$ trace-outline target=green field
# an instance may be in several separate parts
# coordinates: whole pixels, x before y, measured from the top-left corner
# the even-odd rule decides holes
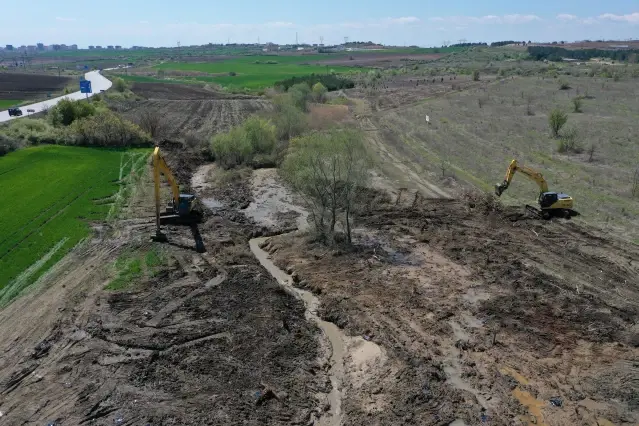
[[[11,107],[21,104],[23,102],[20,100],[8,100],[0,99],[0,110],[5,110]]]
[[[339,73],[357,69],[353,67],[320,65],[318,61],[327,59],[328,55],[310,55],[306,56],[249,56],[230,59],[218,62],[200,63],[184,63],[170,62],[161,64],[153,67],[160,70],[195,71],[211,74],[211,76],[197,76],[190,79],[203,82],[212,82],[227,87],[255,89],[261,89],[272,86],[278,81],[297,76],[309,75],[313,73],[320,74],[332,71]],[[237,74],[234,76],[230,76],[231,71]],[[268,64],[268,60],[276,63]]]
[[[123,151],[73,147],[51,146],[41,146],[18,151],[0,158],[0,186],[3,190],[3,202],[0,210],[0,305],[6,304],[24,288],[33,282],[90,233],[90,222],[103,220],[116,213],[131,189],[130,183],[144,171],[148,150],[135,150]]]

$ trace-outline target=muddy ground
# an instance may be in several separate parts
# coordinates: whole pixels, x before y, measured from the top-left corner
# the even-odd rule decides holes
[[[198,229],[205,241],[206,253],[196,253],[190,228],[175,226],[164,227],[170,244],[152,243],[153,223],[152,191],[145,186],[135,194],[129,207],[131,219],[99,225],[94,240],[67,257],[36,287],[0,313],[3,326],[0,330],[0,409],[3,424],[107,425],[304,424],[325,409],[320,396],[331,391],[324,365],[329,352],[319,343],[317,326],[304,318],[304,305],[281,289],[252,256],[247,243],[256,228],[245,216],[228,210],[212,215],[209,211]],[[107,291],[103,288],[114,278],[114,262],[125,253],[145,253],[157,249],[167,259],[154,274],[136,279],[121,291]]]
[[[345,367],[352,372],[345,377],[343,402],[345,424],[460,424],[630,425],[639,422],[639,367],[639,331],[637,324],[639,305],[639,248],[604,236],[594,230],[563,221],[546,222],[526,216],[518,209],[487,211],[481,202],[428,200],[415,207],[372,204],[356,220],[357,249],[328,248],[295,236],[272,237],[265,247],[276,263],[293,274],[298,286],[313,292],[321,300],[320,316],[336,324],[351,336],[361,336],[383,348],[374,370],[361,378],[351,356]]]

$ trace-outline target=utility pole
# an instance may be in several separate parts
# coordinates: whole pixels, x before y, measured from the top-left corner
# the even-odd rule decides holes
[[[298,32],[296,32],[296,47],[299,43],[298,42]]]
[[[323,46],[324,42],[324,37],[322,36],[320,36],[320,46]]]
[[[349,38],[350,37],[346,36],[344,38],[344,45],[346,46],[348,44]]]
[[[181,45],[179,40],[177,43],[178,57],[178,61],[181,61],[181,51],[180,47]]]

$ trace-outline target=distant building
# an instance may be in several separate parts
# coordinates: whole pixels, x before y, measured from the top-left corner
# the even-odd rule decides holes
[[[90,49],[88,50],[94,50],[95,48],[95,46],[91,45],[87,47]]]
[[[35,52],[37,50],[37,46],[35,45],[28,45],[26,48],[27,51],[31,52]]]
[[[6,50],[10,51],[14,50],[14,46],[10,44],[7,44],[5,48]]]
[[[102,49],[102,46],[98,45],[94,47],[97,49]]]
[[[123,48],[121,47],[123,46],[117,45],[116,44],[115,49],[119,50]]]
[[[72,45],[68,47],[72,50],[78,50],[78,45],[76,44],[72,44]]]
[[[41,51],[44,50],[44,46],[45,47],[43,43],[37,43],[37,49]]]
[[[107,49],[114,49],[114,46],[113,45],[109,45],[108,44]]]

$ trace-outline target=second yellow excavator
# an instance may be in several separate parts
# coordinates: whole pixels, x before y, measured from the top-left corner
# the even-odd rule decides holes
[[[508,188],[514,176],[515,172],[520,172],[538,184],[540,191],[538,202],[542,211],[532,208],[545,219],[549,219],[554,216],[558,217],[569,218],[577,214],[573,209],[573,198],[567,194],[554,192],[549,191],[548,185],[542,174],[536,170],[526,166],[519,165],[517,161],[513,159],[509,166],[504,180],[502,183],[495,185],[495,192],[497,196],[501,196],[504,191]]]
[[[161,153],[159,147],[156,147],[153,153],[153,167],[155,191],[156,217],[156,234],[153,240],[160,241],[167,241],[167,237],[161,232],[160,224],[177,224],[190,226],[194,228],[196,223],[201,219],[201,212],[195,208],[196,202],[196,198],[194,195],[181,193],[172,172]],[[161,213],[161,196],[160,191],[161,175],[165,176],[171,188],[172,196],[172,200],[165,213]],[[193,232],[196,237],[196,245],[199,252],[202,248],[202,243],[196,228]]]

